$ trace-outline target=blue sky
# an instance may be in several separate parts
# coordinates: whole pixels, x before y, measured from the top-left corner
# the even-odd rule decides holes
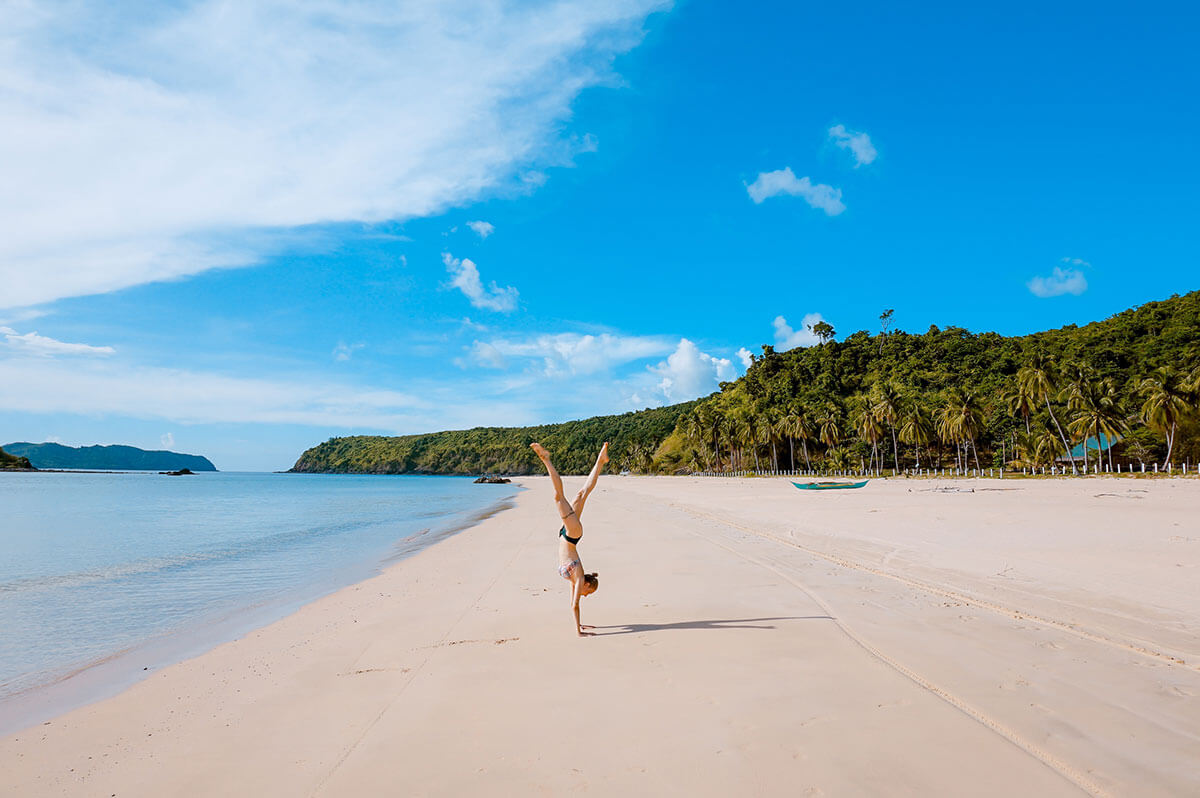
[[[331,436],[550,422],[688,400],[743,372],[746,353],[811,344],[805,325],[824,318],[842,334],[877,329],[879,312],[895,307],[895,327],[920,333],[933,324],[1017,334],[1104,318],[1129,306],[1200,288],[1196,218],[1200,218],[1196,42],[1200,19],[1190,5],[1012,4],[983,9],[956,4],[817,6],[812,4],[561,0],[554,3],[453,2],[373,3],[12,4],[0,10],[0,142],[0,442],[126,443],[208,455],[223,470],[284,470],[306,448]]]

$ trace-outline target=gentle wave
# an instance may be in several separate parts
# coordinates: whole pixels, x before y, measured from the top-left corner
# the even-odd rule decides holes
[[[0,584],[0,594],[7,593],[76,587],[109,581],[117,581],[134,576],[183,570],[201,565],[265,554],[284,549],[299,542],[320,539],[363,528],[361,524],[344,523],[323,527],[294,530],[251,540],[242,545],[165,557],[150,558],[93,569],[12,580]]]

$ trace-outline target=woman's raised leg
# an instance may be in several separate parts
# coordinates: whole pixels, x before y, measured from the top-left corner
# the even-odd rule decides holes
[[[550,459],[549,452],[539,443],[533,442],[530,446],[544,464],[551,479],[555,494],[554,499],[560,516],[565,521],[568,516],[575,514],[574,508],[565,498],[563,486],[561,478]]]
[[[587,479],[584,486],[576,496],[572,506],[577,516],[581,516],[587,499],[596,486],[600,473],[609,460],[608,453],[608,443],[605,441],[598,455],[596,462]]]

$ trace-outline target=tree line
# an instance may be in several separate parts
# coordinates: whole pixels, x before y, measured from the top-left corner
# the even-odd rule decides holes
[[[816,332],[822,343],[781,353],[766,345],[745,374],[682,416],[679,425],[657,453],[656,466],[663,471],[796,470],[828,471],[934,468],[1046,467],[1089,468],[1102,463],[1195,463],[1200,455],[1200,291],[1137,307],[1100,322],[1016,337],[932,327],[922,335],[888,331],[893,311],[883,311],[879,333],[858,332],[839,342],[830,326]],[[1082,464],[1071,453],[1082,445]],[[1115,441],[1114,447],[1096,446],[1097,441]]]
[[[694,402],[557,424],[514,428],[488,427],[405,436],[354,436],[333,438],[303,453],[291,470],[295,472],[405,474],[498,474],[521,475],[545,473],[541,463],[528,447],[531,442],[540,441],[550,452],[557,468],[563,474],[587,474],[602,443],[609,441],[611,461],[616,468],[644,473],[656,470],[654,455],[662,441],[674,430],[680,417],[696,406]]]
[[[1108,464],[1200,462],[1200,291],[1136,307],[1099,322],[1013,337],[932,326],[923,335],[889,329],[894,310],[884,311],[878,333],[859,331],[838,342],[834,328],[825,321],[813,326],[820,344],[781,353],[766,345],[743,376],[703,399],[666,407],[550,425],[514,428],[491,427],[394,437],[360,436],[333,438],[303,453],[293,472],[473,474],[535,474],[543,471],[527,444],[541,440],[564,474],[586,474],[601,443],[609,440],[614,467],[641,473],[805,469],[828,472],[958,466],[962,468],[1072,466],[1069,451],[1086,441],[1120,439],[1104,452],[1084,446],[1082,467],[1092,468],[1098,455]]]

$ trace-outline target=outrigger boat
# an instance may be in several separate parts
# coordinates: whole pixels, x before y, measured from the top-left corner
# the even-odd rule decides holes
[[[797,488],[803,490],[819,490],[848,489],[861,488],[868,484],[869,480],[855,483],[835,482],[827,482],[791,483]]]

